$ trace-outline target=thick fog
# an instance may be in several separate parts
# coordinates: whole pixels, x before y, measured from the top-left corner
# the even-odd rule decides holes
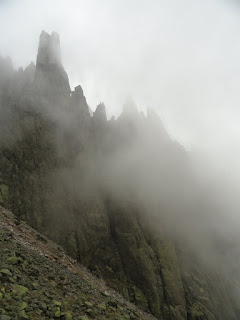
[[[192,150],[203,151],[210,161],[224,170],[228,167],[227,175],[240,179],[238,172],[239,146],[240,129],[238,125],[240,93],[239,59],[240,49],[238,32],[240,27],[240,10],[238,1],[227,1],[221,0],[199,1],[189,0],[182,2],[176,0],[166,1],[92,1],[24,1],[2,0],[0,4],[0,46],[2,54],[11,56],[16,66],[26,65],[35,58],[39,33],[43,29],[49,32],[56,29],[61,36],[64,64],[69,75],[72,86],[81,84],[92,108],[100,101],[105,101],[109,117],[113,114],[119,114],[121,107],[127,94],[133,96],[140,109],[150,106],[157,110],[170,133]]]
[[[171,234],[188,234],[197,241],[202,241],[199,246],[211,251],[214,244],[209,243],[209,234],[216,230],[225,236],[236,234],[240,223],[239,212],[240,206],[238,192],[240,185],[240,174],[238,164],[240,160],[240,129],[239,125],[240,83],[240,44],[239,40],[240,18],[240,8],[237,2],[210,0],[199,1],[189,0],[182,2],[176,0],[166,1],[95,1],[43,1],[24,0],[20,1],[0,1],[0,51],[3,56],[11,56],[15,67],[27,66],[31,60],[35,61],[39,36],[42,29],[50,32],[55,29],[61,36],[62,58],[72,87],[81,83],[88,102],[94,111],[99,101],[105,101],[108,117],[120,114],[122,106],[127,96],[131,95],[140,110],[146,111],[146,107],[151,107],[160,117],[171,138],[183,145],[187,153],[178,145],[179,153],[175,154],[175,149],[164,142],[160,144],[163,149],[157,149],[153,158],[147,158],[156,146],[150,135],[155,132],[146,127],[143,136],[141,132],[132,146],[122,152],[100,158],[97,169],[101,187],[118,195],[121,191],[136,190],[137,203],[145,212],[149,210],[152,218],[159,205],[164,206],[165,220]],[[74,175],[76,183],[72,188],[79,189],[76,171],[62,173],[64,181],[68,177],[70,185],[73,181],[70,174]],[[96,182],[91,163],[87,163],[86,173],[93,175],[85,177],[89,184]],[[164,178],[160,181],[156,177],[155,172]],[[80,169],[76,159],[75,168]],[[129,171],[133,178],[129,181]],[[163,154],[168,155],[165,160]]]

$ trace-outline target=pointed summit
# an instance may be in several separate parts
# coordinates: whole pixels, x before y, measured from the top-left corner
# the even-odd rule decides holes
[[[73,111],[76,114],[81,118],[83,119],[90,118],[90,116],[89,107],[87,103],[86,98],[84,95],[82,87],[79,85],[77,86],[76,86],[74,91],[72,91],[71,96],[71,107]]]
[[[95,119],[100,121],[103,122],[107,121],[106,110],[104,103],[99,103],[101,104],[98,104],[95,112],[94,113],[94,117]]]
[[[50,36],[47,32],[43,31],[42,31],[40,36],[39,43],[37,59],[36,63],[37,67],[50,65],[53,64],[62,65],[61,62],[61,58],[60,41],[59,36],[56,32],[52,32]]]
[[[127,97],[124,104],[123,105],[122,113],[125,114],[134,115],[132,114],[137,114],[138,112],[137,106],[136,105],[133,99],[129,96],[130,97]]]
[[[65,71],[61,61],[61,55],[60,42],[59,35],[54,31],[50,36],[46,31],[42,31],[40,36],[39,43],[36,65],[35,80],[34,79],[35,88],[44,95],[45,99],[44,103],[63,107],[67,105],[70,97],[70,89],[68,77],[66,71]]]

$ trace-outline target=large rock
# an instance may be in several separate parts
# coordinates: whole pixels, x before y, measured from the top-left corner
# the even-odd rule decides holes
[[[94,114],[93,118],[94,116],[95,121],[98,121],[100,123],[105,122],[107,121],[106,110],[104,103],[100,103],[97,107],[94,113]]]
[[[86,98],[84,95],[82,88],[79,84],[78,86],[76,86],[74,91],[72,91],[71,96],[71,108],[75,115],[80,119],[77,120],[86,121],[90,118],[90,116],[89,107],[87,103]]]
[[[59,38],[56,33],[50,34],[41,32],[33,89],[30,83],[34,65],[27,71],[11,72],[7,69],[10,76],[6,76],[12,87],[12,78],[29,79],[25,83],[28,88],[18,87],[17,94],[4,89],[4,108],[9,111],[9,121],[4,134],[8,135],[10,143],[0,149],[0,187],[2,191],[1,202],[13,210],[15,214],[63,245],[68,253],[97,274],[103,275],[109,284],[143,309],[151,312],[160,319],[183,320],[211,319],[237,320],[239,310],[233,302],[231,279],[215,272],[211,274],[178,243],[161,232],[171,217],[168,213],[175,210],[173,229],[182,224],[181,215],[185,213],[176,204],[177,200],[173,191],[178,187],[176,177],[181,176],[180,188],[185,194],[188,165],[185,152],[178,144],[171,141],[157,116],[149,112],[147,118],[139,112],[131,100],[126,103],[122,115],[115,121],[107,122],[104,104],[98,105],[93,117],[90,117],[89,108],[81,86],[77,86],[71,94],[67,75],[62,65]],[[171,204],[170,210],[166,210],[166,199],[163,188],[159,193],[158,183],[169,171],[174,178],[170,186]],[[14,275],[3,265],[0,271],[0,277],[8,282]],[[7,262],[14,268],[25,267],[18,258],[8,257]],[[26,287],[15,287],[16,296],[27,295],[28,291]],[[57,282],[52,281],[48,283],[55,291]],[[154,196],[147,203],[142,195]],[[31,93],[25,100],[25,93],[28,89]],[[46,112],[55,118],[46,117]],[[139,192],[134,193],[136,185]],[[4,80],[4,86],[9,82]]]
[[[68,77],[66,72],[63,67],[61,59],[61,55],[59,35],[54,31],[50,36],[47,32],[43,31],[40,36],[37,58],[36,65],[36,70],[34,83],[36,91],[40,96],[40,100],[46,107],[53,108],[62,108],[67,106],[69,102],[70,94],[70,89]]]

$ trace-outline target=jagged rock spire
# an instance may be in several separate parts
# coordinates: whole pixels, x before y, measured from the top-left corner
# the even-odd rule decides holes
[[[82,87],[79,85],[77,86],[76,86],[74,91],[72,91],[71,96],[71,106],[74,113],[78,115],[82,118],[90,118],[90,116],[89,107],[87,103],[86,98],[84,95]]]
[[[95,119],[103,122],[103,121],[107,121],[106,110],[104,103],[99,103],[101,104],[98,104],[96,109],[94,113],[94,117]]]
[[[131,97],[127,97],[123,105],[122,113],[125,114],[137,114],[138,112],[137,106],[136,105],[134,101]]]
[[[49,104],[49,103],[53,106],[63,107],[67,105],[69,101],[70,95],[70,89],[68,77],[65,71],[61,61],[61,55],[60,42],[59,35],[54,31],[50,36],[47,32],[43,31],[40,36],[36,65],[35,80],[34,79],[35,88],[43,94],[45,98],[45,103]]]
[[[41,66],[46,67],[47,65],[56,64],[60,66],[62,65],[61,61],[61,57],[60,42],[59,36],[56,32],[52,32],[50,36],[47,32],[43,31],[42,31],[40,36],[39,43],[37,59],[37,67]]]

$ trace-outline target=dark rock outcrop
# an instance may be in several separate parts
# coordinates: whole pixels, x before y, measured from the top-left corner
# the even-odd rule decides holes
[[[106,110],[104,103],[99,103],[101,104],[97,105],[96,111],[95,111],[93,116],[96,121],[96,122],[103,123],[107,121]]]
[[[40,36],[37,58],[36,65],[36,70],[34,82],[35,87],[42,100],[41,103],[47,107],[45,108],[63,108],[67,106],[71,91],[67,74],[62,64],[61,58],[60,43],[59,36],[55,31],[50,35],[43,30]]]
[[[107,319],[129,319],[134,317],[140,320],[155,320],[155,318],[143,312],[125,300],[116,292],[106,286],[102,280],[96,277],[88,271],[81,264],[76,265],[76,261],[66,255],[62,248],[17,219],[14,215],[0,207],[0,273],[1,281],[0,304],[0,320],[21,319],[34,319],[39,320],[53,318],[58,318],[68,320],[85,320],[89,319],[88,317],[102,320]]]
[[[84,120],[82,121],[87,121],[87,120],[90,116],[89,107],[87,103],[86,98],[83,93],[82,87],[79,84],[71,94],[71,108],[74,113],[80,117],[78,118]]]
[[[210,271],[185,247],[166,232],[166,225],[170,219],[169,212],[177,210],[173,227],[182,222],[179,216],[184,213],[185,207],[177,206],[174,191],[179,185],[183,193],[196,188],[192,183],[186,153],[179,145],[170,139],[157,116],[148,112],[147,117],[139,113],[132,100],[127,102],[121,115],[115,120],[107,121],[105,105],[99,104],[92,118],[81,86],[77,86],[71,94],[68,78],[61,61],[59,36],[55,34],[41,33],[36,68],[31,64],[27,69],[16,72],[11,66],[0,59],[0,69],[7,71],[0,76],[0,111],[3,116],[0,120],[0,203],[12,210],[14,214],[64,246],[68,253],[97,274],[103,276],[108,283],[141,308],[153,314],[159,319],[184,320],[237,320],[239,316],[239,305],[234,298],[235,283],[224,274]],[[170,191],[174,201],[168,201],[169,190],[153,188],[155,182],[164,179],[168,174],[171,179]],[[191,202],[191,211],[195,205]],[[16,82],[22,84],[16,87]]]

